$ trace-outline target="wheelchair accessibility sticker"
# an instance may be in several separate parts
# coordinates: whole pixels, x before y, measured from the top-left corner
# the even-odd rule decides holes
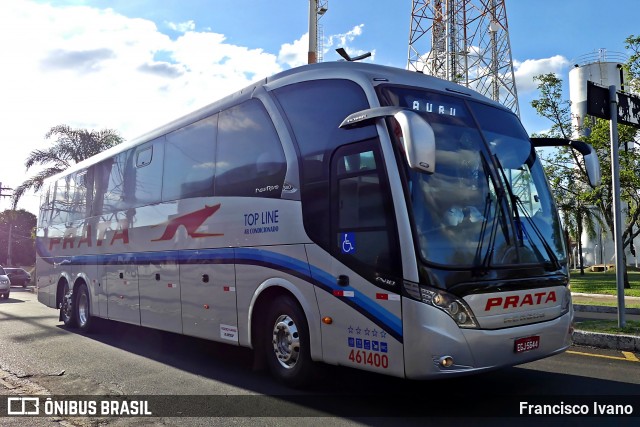
[[[346,233],[340,233],[340,242],[342,253],[347,254],[354,253],[356,250],[355,237],[355,233],[351,232]]]

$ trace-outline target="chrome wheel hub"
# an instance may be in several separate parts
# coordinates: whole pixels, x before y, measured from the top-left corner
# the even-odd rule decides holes
[[[81,327],[87,323],[89,316],[89,303],[87,294],[85,292],[81,292],[77,301],[78,307],[78,322]]]
[[[300,349],[300,339],[297,327],[292,318],[286,315],[280,315],[276,321],[273,330],[273,344],[274,352],[280,364],[287,369],[292,369],[298,361]]]

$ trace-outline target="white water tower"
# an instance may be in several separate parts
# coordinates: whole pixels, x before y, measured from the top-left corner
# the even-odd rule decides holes
[[[603,86],[608,87],[615,84],[618,90],[626,91],[625,85],[629,82],[623,66],[627,59],[623,53],[607,52],[605,48],[600,50],[578,57],[576,60],[574,67],[569,73],[569,85],[573,130],[573,138],[588,134],[590,126],[583,123],[587,113],[587,81],[591,81]]]
[[[609,52],[604,49],[600,49],[589,54],[583,55],[577,58],[574,66],[569,73],[569,85],[571,105],[573,138],[577,140],[580,136],[589,135],[591,126],[589,122],[585,123],[585,118],[587,114],[587,81],[591,81],[602,86],[608,87],[614,84],[619,91],[628,91],[629,78],[623,66],[628,59],[624,53]],[[596,238],[590,238],[585,231],[581,237],[585,265],[602,264],[612,264],[616,262],[613,257],[615,247],[612,237],[604,234],[599,225],[596,225]],[[636,259],[627,251],[627,263]]]

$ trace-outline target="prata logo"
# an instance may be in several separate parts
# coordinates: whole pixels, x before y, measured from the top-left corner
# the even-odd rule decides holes
[[[500,307],[505,310],[509,308],[517,308],[525,306],[533,306],[546,304],[552,302],[557,302],[556,294],[554,290],[549,292],[543,291],[544,292],[529,293],[522,296],[514,295],[506,296],[505,298],[501,297],[493,297],[488,299],[485,307],[485,311],[490,311],[494,308]]]
[[[188,234],[192,238],[197,238],[223,236],[223,233],[202,233],[197,231],[200,226],[211,216],[221,208],[221,203],[213,206],[205,206],[204,208],[184,215],[173,218],[164,223],[166,226],[164,233],[160,238],[151,240],[152,241],[165,241],[172,240],[180,226],[184,226]],[[164,225],[160,224],[154,227],[158,227]]]

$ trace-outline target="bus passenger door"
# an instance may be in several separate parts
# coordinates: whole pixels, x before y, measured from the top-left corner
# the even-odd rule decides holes
[[[238,344],[237,313],[235,270],[233,262],[233,249],[211,249],[191,252],[190,257],[180,265],[180,277],[182,284],[182,311],[183,333],[192,336],[233,344]]]
[[[139,295],[137,271],[137,266],[135,262],[135,254],[117,254],[110,258],[104,268],[104,274],[108,299],[107,316],[110,319],[138,325],[140,325],[140,316]]]
[[[323,270],[330,273],[325,279],[325,291],[316,290],[322,318],[329,315],[333,320],[333,324],[322,324],[323,357],[326,361],[397,376],[404,376],[400,287],[401,283],[401,262],[394,211],[384,166],[376,138],[363,142],[342,146],[332,155],[330,181],[331,190],[330,205],[331,226],[330,259],[318,248],[309,252],[310,263],[316,267],[315,274],[319,279]]]
[[[140,315],[141,325],[171,332],[182,333],[181,305],[180,300],[180,284],[178,266],[175,260],[153,259],[147,263],[143,262],[138,267],[138,274],[140,294]]]

